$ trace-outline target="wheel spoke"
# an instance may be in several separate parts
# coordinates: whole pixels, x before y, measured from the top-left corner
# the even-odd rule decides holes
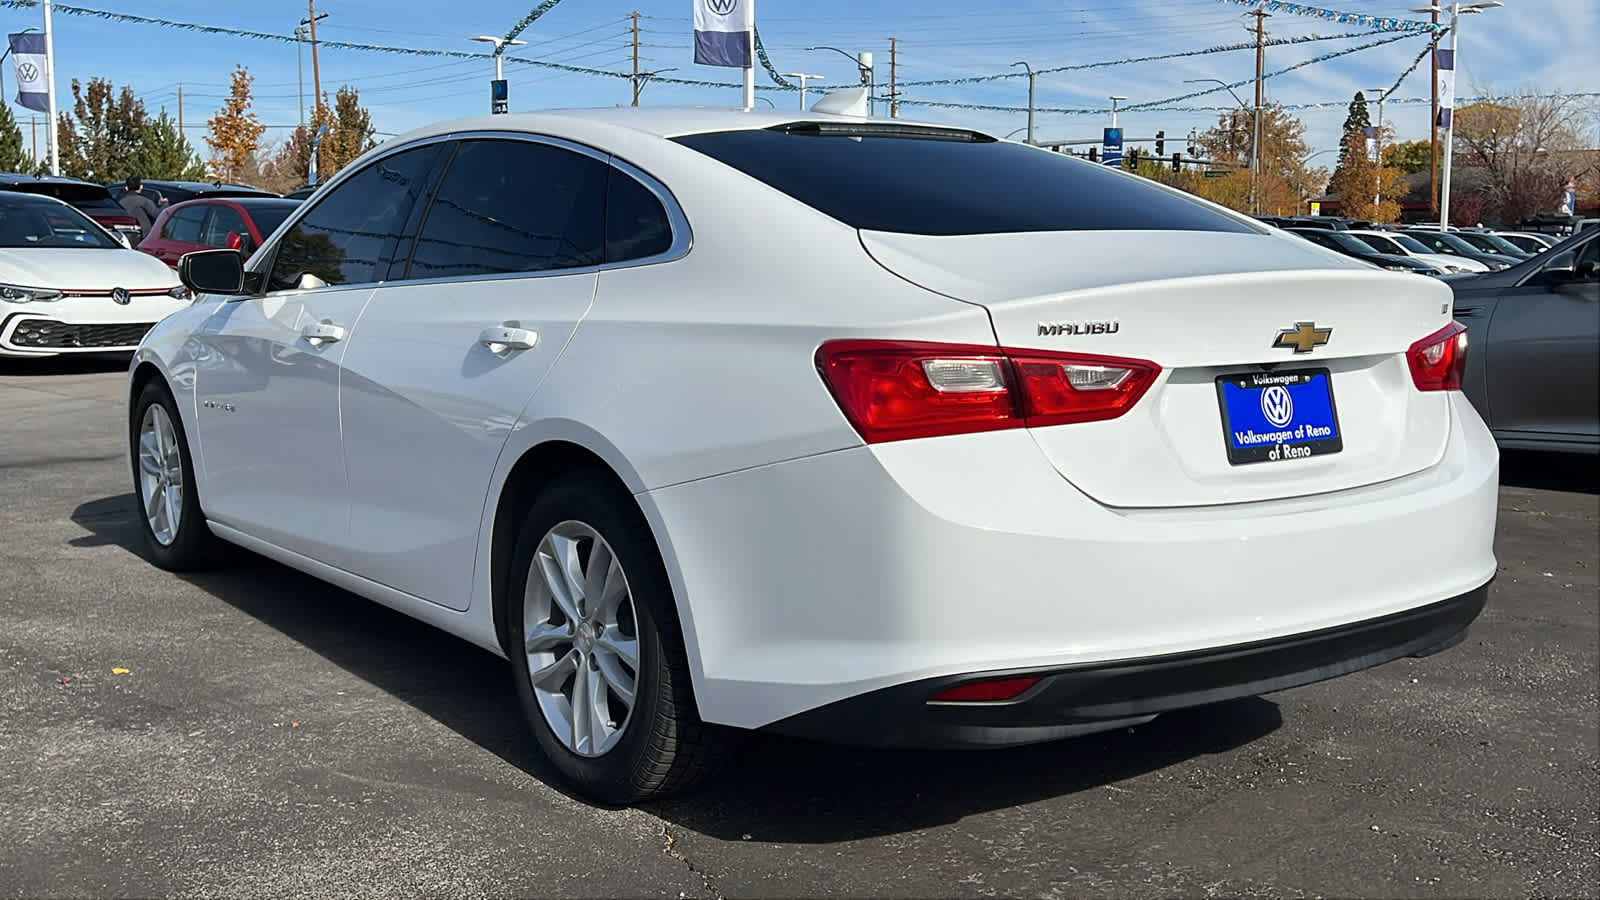
[[[586,612],[591,616],[598,616],[604,601],[603,593],[611,568],[615,565],[613,554],[604,540],[596,539],[592,543],[585,569],[581,574],[583,579],[581,589],[587,604]]]
[[[591,595],[596,598],[597,608],[595,615],[599,623],[609,626],[616,624],[618,611],[622,601],[628,597],[628,587],[626,578],[618,561],[608,552],[608,565],[603,579],[596,593]]]
[[[597,649],[604,651],[609,655],[617,658],[635,672],[639,669],[639,653],[638,640],[621,634],[614,627],[608,627],[596,640]]]
[[[152,531],[156,536],[161,541],[170,530],[170,517],[168,511],[166,492],[157,487],[148,506],[148,517]]]
[[[571,747],[578,752],[593,752],[593,745],[585,746],[590,737],[593,712],[591,695],[592,679],[588,666],[580,659],[576,663],[578,670],[573,680],[571,702],[572,716]]]
[[[537,670],[530,671],[530,681],[536,688],[550,692],[559,692],[566,676],[575,670],[578,660],[577,650],[570,650],[567,654]]]
[[[597,647],[595,657],[598,664],[598,674],[603,678],[606,688],[629,709],[633,707],[635,692],[635,678],[623,669],[617,655]]]
[[[159,445],[159,440],[154,429],[147,429],[141,435],[139,441],[139,455],[141,470],[152,475],[159,473],[164,469],[165,464]]]
[[[569,619],[564,625],[553,625],[547,622],[537,623],[529,627],[525,635],[525,650],[530,653],[549,651],[564,644],[570,645],[574,638],[573,623]]]
[[[575,542],[551,534],[537,553],[537,560],[541,576],[555,603],[568,620],[576,622],[579,618],[576,607],[579,594],[574,592],[574,586],[565,573],[565,565],[557,558],[570,548],[574,558],[576,554]]]
[[[587,692],[590,710],[588,718],[590,743],[588,748],[590,752],[599,752],[604,745],[610,725],[610,711],[607,699],[607,688],[600,672],[589,667],[583,674],[588,684]]]

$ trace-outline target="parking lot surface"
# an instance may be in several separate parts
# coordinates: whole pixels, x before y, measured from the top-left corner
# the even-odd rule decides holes
[[[1258,699],[1166,716],[1134,730],[1015,750],[956,753],[863,751],[766,738],[752,739],[727,775],[698,793],[632,810],[595,809],[552,788],[531,746],[504,661],[364,600],[243,552],[226,569],[180,578],[141,559],[125,451],[124,368],[119,361],[0,362],[0,810],[0,893],[9,896],[769,896],[1595,896],[1600,879],[1600,672],[1600,511],[1594,461],[1506,456],[1497,550],[1501,567],[1486,610],[1464,643],[1449,651]]]

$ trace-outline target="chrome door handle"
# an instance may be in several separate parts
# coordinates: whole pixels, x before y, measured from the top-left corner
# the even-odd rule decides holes
[[[514,351],[531,349],[537,344],[538,336],[536,332],[508,323],[509,324],[485,329],[479,336],[479,343],[488,348],[491,353],[502,356]]]
[[[302,329],[302,336],[314,345],[319,346],[325,343],[332,343],[342,340],[346,334],[345,328],[327,319],[320,322],[309,324]]]

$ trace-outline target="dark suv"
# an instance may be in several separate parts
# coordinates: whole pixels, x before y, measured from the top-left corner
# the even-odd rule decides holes
[[[131,245],[139,241],[141,233],[137,219],[128,213],[105,187],[80,179],[64,176],[35,176],[17,173],[0,173],[0,190],[47,195],[66,202],[115,234],[125,235]]]
[[[269,191],[244,185],[209,182],[146,180],[142,183],[145,193],[154,195],[160,207],[195,199],[212,198],[275,197],[279,195]],[[124,182],[115,182],[105,185],[113,198],[119,200],[126,189]]]

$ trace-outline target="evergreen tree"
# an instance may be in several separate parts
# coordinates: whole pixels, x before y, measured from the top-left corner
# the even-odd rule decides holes
[[[7,103],[0,102],[0,172],[23,172],[32,164],[23,148],[23,136]]]
[[[205,165],[179,130],[174,120],[164,109],[145,131],[144,139],[136,155],[134,167],[143,178],[161,180],[204,180],[207,176]]]
[[[1372,124],[1363,91],[1357,91],[1349,107],[1341,135],[1339,158],[1333,174],[1333,182],[1341,181],[1345,172],[1352,164],[1351,155],[1353,147],[1357,147],[1362,155],[1366,155],[1365,129]],[[1349,139],[1356,134],[1362,140],[1354,142]]]

